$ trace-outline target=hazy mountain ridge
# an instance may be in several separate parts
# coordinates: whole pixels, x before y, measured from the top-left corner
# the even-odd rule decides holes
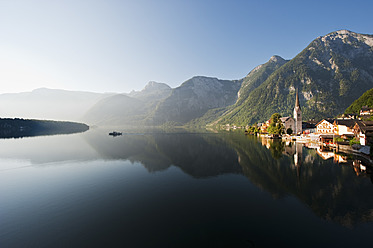
[[[171,94],[172,88],[168,85],[164,83],[159,83],[154,81],[150,81],[141,91],[133,91],[127,95],[129,96],[138,99],[148,101],[156,101],[167,97]]]
[[[99,101],[90,109],[89,109],[84,117],[84,121],[90,124],[101,125],[108,125],[131,124],[138,118],[134,118],[138,115],[142,113],[143,102],[142,101],[128,96],[124,94],[116,94],[116,95],[108,97]]]
[[[158,104],[153,116],[153,123],[157,125],[167,122],[175,122],[184,124],[196,118],[203,116],[208,110],[216,108],[225,107],[233,104],[237,99],[237,94],[243,80],[222,80],[215,78],[197,76],[186,81],[180,86],[174,89],[173,90],[170,96]]]
[[[167,84],[151,81],[140,91],[133,91],[128,94],[119,94],[108,97],[98,102],[88,111],[84,117],[84,121],[85,121],[91,124],[100,125],[145,125],[151,123],[149,119],[158,103],[169,96],[172,90]]]
[[[78,91],[73,91],[54,89],[41,88],[31,91],[33,92],[12,93],[0,94],[0,109],[1,117],[8,117],[12,118],[17,117],[36,119],[45,119],[64,120],[81,121],[84,114],[98,101],[114,94],[112,93],[98,93]]]

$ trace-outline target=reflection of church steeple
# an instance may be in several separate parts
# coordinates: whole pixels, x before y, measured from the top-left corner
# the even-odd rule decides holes
[[[299,179],[300,173],[300,171],[302,163],[302,147],[303,147],[301,143],[295,142],[295,147],[294,162],[296,170],[297,170],[297,175]]]

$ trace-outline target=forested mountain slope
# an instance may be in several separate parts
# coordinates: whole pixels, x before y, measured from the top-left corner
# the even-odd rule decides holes
[[[373,35],[359,34],[345,30],[340,30],[317,38],[306,48],[294,58],[276,70],[261,84],[251,92],[241,105],[231,111],[227,111],[222,117],[217,118],[220,124],[233,124],[242,125],[267,120],[273,113],[277,112],[284,116],[291,115],[295,102],[295,91],[299,90],[301,106],[304,120],[313,118],[318,119],[343,113],[350,104],[367,90],[373,87]]]

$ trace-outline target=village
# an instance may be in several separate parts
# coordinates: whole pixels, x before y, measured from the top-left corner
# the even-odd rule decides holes
[[[276,113],[270,119],[264,123],[260,123],[246,128],[245,134],[255,134],[265,139],[282,139],[285,143],[293,142],[302,143],[307,147],[317,149],[320,156],[327,158],[337,153],[342,153],[360,155],[371,161],[371,154],[370,147],[372,143],[373,131],[373,121],[369,120],[373,113],[373,109],[363,106],[360,111],[359,115],[354,114],[344,115],[338,118],[333,119],[327,118],[317,122],[314,121],[302,122],[302,111],[299,103],[298,92],[296,92],[296,99],[293,116],[283,117]]]

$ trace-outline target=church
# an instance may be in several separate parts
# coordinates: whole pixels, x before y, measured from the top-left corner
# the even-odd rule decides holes
[[[284,129],[285,133],[289,127],[293,132],[293,134],[301,134],[302,132],[302,113],[299,102],[298,89],[296,92],[296,98],[295,105],[293,113],[293,117],[282,117],[281,120],[284,126],[285,130]]]

